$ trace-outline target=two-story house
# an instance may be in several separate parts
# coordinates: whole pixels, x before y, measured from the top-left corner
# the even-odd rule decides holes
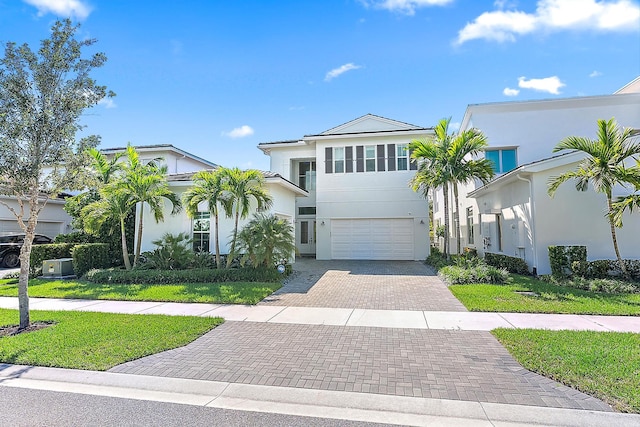
[[[552,199],[547,193],[549,179],[574,168],[583,157],[582,153],[552,153],[556,144],[570,135],[596,139],[597,120],[615,118],[621,127],[640,128],[640,80],[636,80],[615,94],[518,102],[506,102],[470,105],[466,110],[461,126],[461,131],[474,127],[482,131],[487,137],[489,144],[484,156],[493,161],[496,178],[485,186],[474,182],[460,188],[460,203],[458,207],[450,200],[450,214],[457,209],[460,215],[462,247],[476,248],[481,255],[487,252],[499,253],[524,259],[532,271],[541,274],[549,274],[548,245],[586,245],[589,259],[615,259],[609,225],[605,216],[606,204],[604,195],[595,193],[592,188],[585,192],[577,191],[572,180],[563,184]],[[622,258],[640,259],[640,214],[625,215],[624,228],[617,233]],[[441,190],[434,193],[434,216],[436,224],[444,223],[443,195]],[[616,188],[614,197],[629,194],[633,189]],[[456,228],[452,226],[449,238],[454,249]]]
[[[301,255],[314,256],[318,259],[424,260],[429,254],[429,222],[427,201],[409,187],[409,183],[417,168],[415,163],[410,161],[409,143],[413,140],[427,137],[433,133],[429,129],[369,114],[317,134],[309,135],[297,140],[262,143],[258,146],[270,159],[270,170],[308,191],[308,197],[297,197],[295,207],[296,229],[296,247]]]

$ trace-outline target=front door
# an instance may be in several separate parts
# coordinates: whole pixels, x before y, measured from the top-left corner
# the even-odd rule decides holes
[[[316,221],[313,219],[307,219],[303,220],[298,220],[298,230],[299,228],[297,247],[300,255],[315,255],[316,251]]]

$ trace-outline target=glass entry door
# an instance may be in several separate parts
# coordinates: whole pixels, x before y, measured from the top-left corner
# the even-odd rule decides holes
[[[316,251],[316,222],[313,218],[308,220],[298,220],[299,238],[297,247],[300,255],[315,255]]]

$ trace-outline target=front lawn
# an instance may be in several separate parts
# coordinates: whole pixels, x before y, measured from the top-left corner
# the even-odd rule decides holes
[[[556,331],[525,329],[498,329],[491,331],[523,367],[603,400],[613,406],[617,411],[640,413],[640,334],[626,333],[582,331]]]
[[[167,350],[183,346],[197,338],[223,322],[221,318],[152,315],[134,315],[82,312],[61,312],[31,311],[31,322],[55,322],[50,326],[36,331],[0,337],[0,362],[15,364],[94,370],[105,370],[122,363]],[[0,309],[0,326],[15,325],[19,323],[19,312],[15,310]]]
[[[29,282],[29,297],[57,298],[94,299],[135,301],[186,302],[237,304],[255,304],[281,287],[280,283],[251,282],[187,283],[155,285],[139,284],[98,284],[80,280],[57,280],[33,279]],[[1,279],[0,284],[0,296],[18,296],[18,286],[17,279]]]
[[[503,285],[483,284],[459,285],[452,285],[448,288],[463,304],[469,311],[547,313],[613,315],[640,315],[640,294],[610,294],[600,293],[560,286],[542,281],[532,277],[512,274],[508,283]],[[523,294],[515,291],[530,292],[534,294]]]

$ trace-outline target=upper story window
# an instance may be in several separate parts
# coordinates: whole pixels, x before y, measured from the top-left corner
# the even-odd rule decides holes
[[[344,157],[344,148],[342,147],[337,147],[333,149],[334,161],[334,172],[337,173],[343,173],[344,171],[345,162]]]
[[[305,190],[310,191],[315,191],[316,187],[316,161],[304,161],[299,163],[298,167],[299,169],[298,179],[298,183],[299,187]]]
[[[376,147],[372,145],[370,146],[366,146],[365,149],[365,170],[368,172],[377,170],[376,169]]]
[[[509,149],[485,150],[485,158],[489,160],[493,163],[494,167],[494,172],[498,174],[505,173],[516,168],[517,167],[516,148]]]
[[[409,155],[408,144],[396,144],[396,150],[397,170],[407,170],[409,163]]]

